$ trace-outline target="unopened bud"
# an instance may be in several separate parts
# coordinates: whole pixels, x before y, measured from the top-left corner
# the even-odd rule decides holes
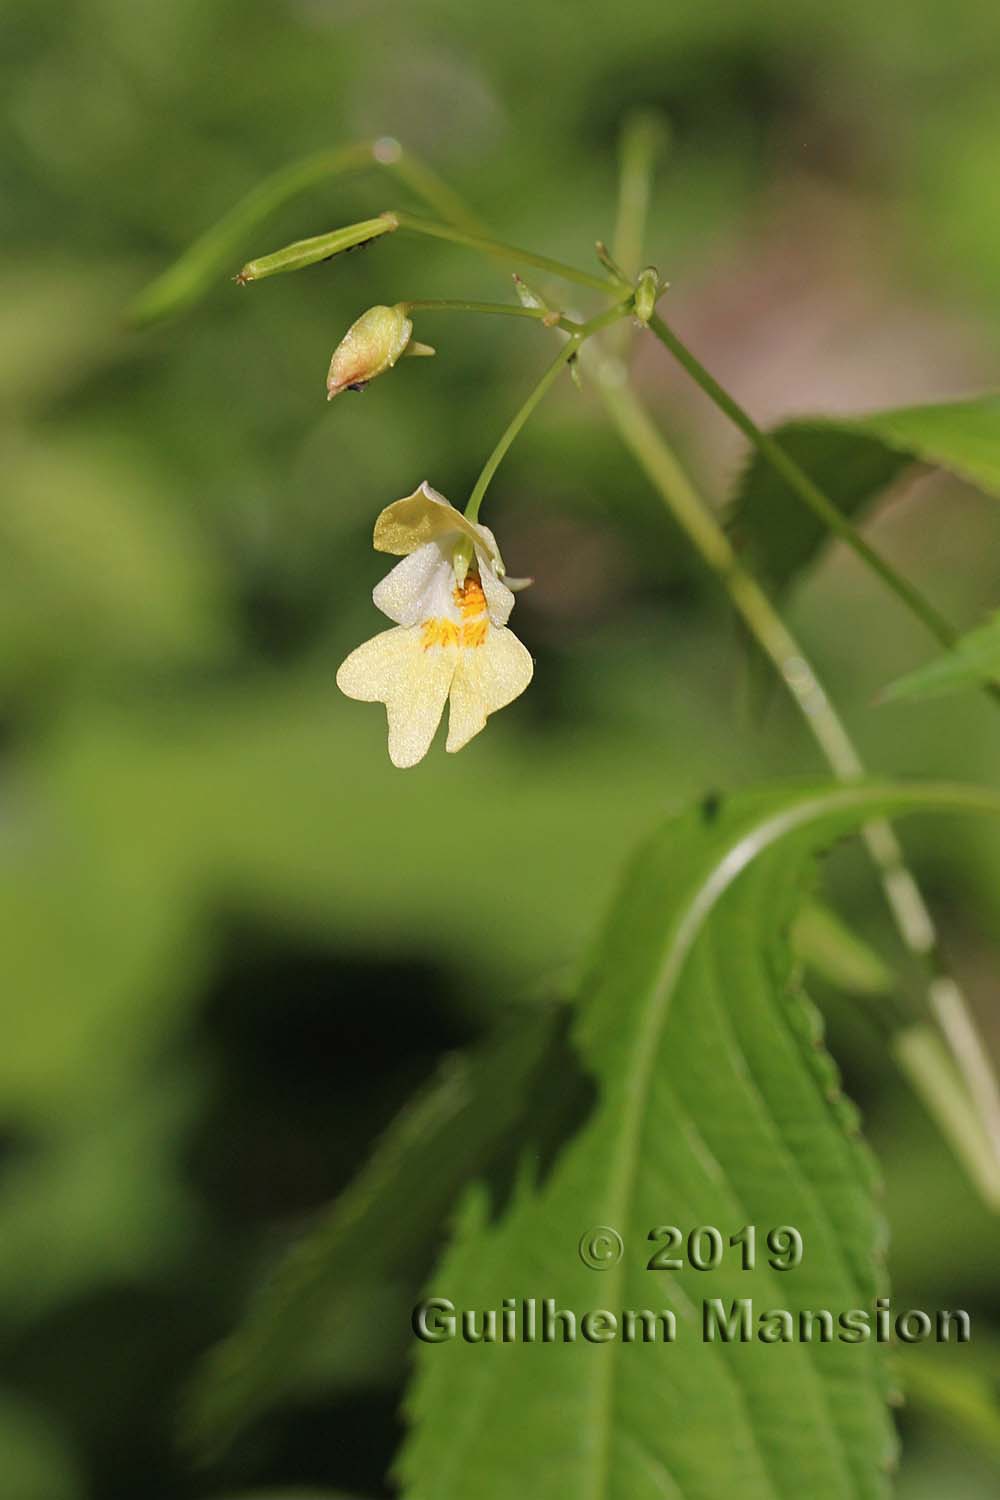
[[[564,315],[547,301],[519,275],[515,272],[513,279],[515,290],[521,305],[527,309],[544,312],[545,317],[541,320],[545,326],[549,327],[557,325]]]
[[[332,399],[345,389],[361,389],[375,378],[391,368],[406,350],[412,334],[412,323],[401,304],[392,307],[377,305],[364,313],[349,329],[334,352],[327,377],[328,399]]]
[[[517,296],[522,306],[528,309],[537,310],[544,310],[547,306],[542,299],[523,279],[519,274],[514,273],[512,278]]]
[[[658,297],[663,289],[658,273],[654,267],[647,267],[640,272],[636,282],[633,305],[635,317],[643,325],[647,325],[652,317]]]

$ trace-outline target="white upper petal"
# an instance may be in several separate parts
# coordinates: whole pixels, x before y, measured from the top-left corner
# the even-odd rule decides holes
[[[498,573],[503,574],[505,569],[499,548],[492,530],[484,524],[480,523],[470,523],[477,534],[476,545],[482,549],[490,560],[494,568]]]
[[[373,590],[373,601],[378,609],[398,624],[408,626],[433,617],[454,614],[452,595],[454,579],[450,548],[436,540],[424,544],[402,559]]]

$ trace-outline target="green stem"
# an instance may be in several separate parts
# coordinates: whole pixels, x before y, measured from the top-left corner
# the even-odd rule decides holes
[[[551,258],[534,253],[485,236],[402,212],[393,210],[390,214],[400,229],[433,238],[441,239],[491,256],[510,263],[534,267],[564,279],[610,295],[620,296],[624,292],[631,292],[631,287],[609,277],[600,277]]]
[[[580,342],[575,335],[563,346],[542,377],[510,422],[486,462],[476,482],[466,507],[465,514],[470,521],[475,522],[478,518],[480,505],[492,478],[514,440],[561,371],[577,351]]]
[[[960,1076],[949,1077],[933,1044],[896,1047],[896,1057],[988,1203],[1000,1207],[1000,1090],[987,1052],[961,991],[943,964],[932,919],[890,823],[881,819],[862,830],[867,849],[881,877],[886,898],[904,944],[925,964],[928,1006],[949,1046]],[[809,663],[762,589],[740,564],[723,531],[699,499],[667,445],[634,397],[625,397],[617,408],[620,430],[703,557],[716,571],[758,642],[773,661],[837,777],[848,781],[863,773],[862,761]],[[870,551],[798,465],[763,432],[659,318],[653,318],[654,330],[693,378],[780,472],[793,489],[853,546],[860,541],[863,555]],[[627,267],[639,264],[655,165],[657,120],[648,116],[628,121],[622,138],[619,204],[614,250]],[[615,416],[613,390],[625,386],[622,367],[609,365],[605,395]],[[951,635],[951,627],[917,596],[923,621],[929,608],[932,619]]]
[[[320,151],[280,168],[258,184],[217,222],[183,251],[173,263],[142,291],[128,313],[134,325],[149,325],[194,304],[231,269],[232,263],[246,249],[248,237],[282,206],[326,180],[376,168],[384,169],[406,186],[435,213],[474,233],[487,232],[479,217],[427,165],[388,136],[339,148]]]
[[[829,499],[791,456],[771,436],[760,429],[749,415],[713,377],[659,315],[654,314],[648,326],[695,382],[746,437],[804,503],[870,567],[943,646],[950,649],[958,639],[958,632],[915,587],[899,574],[862,538],[837,506]]]
[[[619,191],[615,229],[612,241],[613,258],[628,274],[637,275],[641,264],[646,226],[657,160],[668,139],[668,127],[664,118],[653,110],[639,110],[628,117],[622,132],[619,156]]]
[[[969,1094],[964,1077],[956,1068],[937,1031],[925,1022],[902,1026],[894,1034],[889,1044],[891,1053],[901,1071],[924,1102],[931,1115],[978,1187],[985,1201],[995,1209],[1000,1208],[1000,1185],[997,1174],[995,1154],[990,1141],[981,1128],[978,1116],[969,1109]]]
[[[762,649],[779,671],[836,775],[843,779],[859,779],[865,772],[845,729],[795,641],[758,582],[742,566],[724,530],[698,496],[673,453],[625,381],[623,367],[616,361],[607,361],[601,366],[599,379],[603,398],[622,439],[649,477],[702,558],[718,576]]]
[[[400,142],[391,137],[383,137],[373,143],[372,156],[376,163],[387,168],[442,220],[475,234],[488,234],[488,227],[460,196],[421,159],[403,148]]]
[[[627,302],[610,309],[584,324],[576,325],[572,333],[504,431],[481,471],[464,512],[470,521],[477,521],[482,500],[493,477],[514,440],[562,370],[578,352],[582,344],[595,333],[626,316],[631,304]]]
[[[626,120],[621,133],[619,148],[619,189],[610,263],[622,266],[634,276],[638,274],[642,258],[648,216],[658,155],[668,136],[668,128],[664,119],[652,111],[640,110],[632,113]],[[623,325],[614,331],[608,341],[615,355],[623,359],[630,344],[629,329]],[[598,256],[603,259],[599,245]]]
[[[502,315],[533,320],[572,334],[585,325],[556,313],[545,307],[526,307],[522,305],[451,299],[419,299],[405,301],[399,305],[409,314],[415,311],[455,311],[491,315]]]
[[[599,383],[606,407],[624,443],[646,473],[704,561],[718,577],[758,643],[776,667],[838,780],[855,781],[864,775],[864,766],[848,733],[801,648],[759,584],[742,565],[721,526],[697,494],[664,438],[627,384],[624,369],[618,360],[606,360],[600,368]],[[1000,1207],[1000,1091],[985,1045],[958,987],[945,973],[940,961],[933,921],[908,867],[891,824],[880,819],[863,829],[863,838],[880,875],[887,900],[905,943],[929,971],[927,992],[929,1004],[961,1074],[976,1115],[962,1114],[956,1127],[956,1104],[953,1090],[946,1110],[942,1108],[940,1079],[910,1069],[926,1103],[991,1206]]]
[[[220,220],[191,244],[171,265],[143,290],[130,309],[129,318],[136,326],[148,325],[192,305],[226,272],[252,232],[283,205],[325,179],[364,169],[372,163],[372,147],[368,142],[337,149],[318,152],[278,170],[258,184]]]

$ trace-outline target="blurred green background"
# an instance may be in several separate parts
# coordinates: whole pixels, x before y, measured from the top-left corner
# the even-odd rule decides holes
[[[409,774],[388,765],[382,710],[344,701],[332,682],[340,658],[381,626],[369,596],[385,565],[369,548],[374,514],[425,479],[461,504],[494,440],[551,353],[533,324],[425,316],[415,328],[440,354],[327,407],[322,383],[333,344],[368,304],[427,296],[508,297],[502,274],[452,248],[398,237],[344,260],[239,292],[229,283],[173,325],[138,335],[123,319],[130,297],[262,176],[303,152],[388,132],[422,153],[512,240],[588,265],[593,240],[613,230],[618,126],[633,105],[661,107],[673,130],[648,237],[677,328],[761,419],[950,396],[996,383],[1000,362],[1000,20],[994,0],[643,0],[625,5],[375,0],[5,1],[0,69],[6,126],[0,147],[0,484],[0,990],[5,1004],[0,1066],[0,1473],[11,1500],[182,1500],[292,1485],[377,1497],[396,1439],[407,1339],[379,1335],[318,1354],[313,1396],[283,1410],[221,1467],[195,1469],[175,1445],[176,1407],[198,1356],[230,1327],[269,1260],[345,1183],[381,1128],[444,1051],[480,1034],[506,1005],[560,981],[589,938],[631,845],[661,814],[710,789],[820,768],[811,744],[779,694],[759,698],[728,610],[603,424],[597,399],[560,384],[505,462],[484,509],[513,573],[536,577],[513,622],[538,661],[533,688],[456,759],[439,747]],[[969,1308],[977,1336],[954,1370],[996,1384],[1000,1237],[886,1059],[869,1017],[822,991],[834,1045],[885,1169],[897,1303]],[[793,599],[790,612],[874,768],[996,781],[1000,722],[983,700],[875,709],[877,688],[930,654],[928,642],[847,556],[833,550]],[[953,481],[926,475],[899,487],[871,524],[879,545],[965,627],[999,602],[1000,508]],[[907,829],[907,841],[943,926],[948,951],[997,1047],[1000,835],[968,820]],[[739,443],[651,342],[635,364],[648,401],[715,502],[723,504],[743,460]],[[904,1500],[995,1495],[998,1458],[917,1402],[902,1413]],[[408,201],[389,178],[321,186],[243,248],[246,256]],[[840,853],[829,872],[842,911],[886,954],[895,953],[876,887],[859,856]]]

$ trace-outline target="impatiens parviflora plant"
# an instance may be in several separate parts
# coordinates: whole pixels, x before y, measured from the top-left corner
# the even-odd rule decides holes
[[[622,356],[630,331],[658,340],[752,446],[784,506],[845,543],[947,651],[954,651],[959,634],[938,609],[858,532],[851,515],[894,467],[890,462],[844,465],[844,472],[873,474],[868,492],[845,494],[840,467],[802,463],[795,445],[760,429],[746,410],[713,377],[657,311],[666,284],[653,266],[638,270],[659,135],[645,116],[625,129],[617,227],[609,250],[599,241],[594,272],[500,240],[424,165],[387,138],[309,159],[265,183],[143,295],[136,314],[145,323],[197,299],[223,270],[226,257],[277,204],[330,175],[373,168],[397,178],[430,209],[433,219],[396,209],[249,261],[235,279],[241,285],[331,260],[345,251],[403,234],[449,242],[485,260],[544,276],[544,291],[515,275],[516,301],[410,300],[369,308],[347,331],[331,361],[327,396],[365,387],[409,353],[430,352],[413,343],[413,313],[505,316],[534,321],[560,342],[552,360],[500,437],[461,510],[426,484],[380,511],[375,527],[375,548],[403,558],[374,590],[374,604],[395,624],[349,654],[336,678],[347,696],[386,705],[391,761],[408,768],[423,759],[449,702],[448,751],[460,749],[483,728],[489,715],[522,693],[533,676],[530,656],[506,625],[515,599],[495,537],[479,520],[480,505],[508,449],[560,374],[568,370],[579,383],[581,364],[612,425],[704,562],[714,572],[753,637],[781,678],[839,782],[857,784],[866,773],[851,738],[798,642],[690,480],[630,383]],[[885,814],[903,807],[890,796],[861,796],[862,838],[879,874],[892,918],[924,978],[920,993],[897,997],[898,1016],[887,1009],[881,1018],[891,1050],[987,1203],[1000,1209],[1000,1094],[992,1064],[963,997],[942,963],[934,923]],[[659,904],[646,910],[647,874],[623,905],[622,932],[640,907],[656,950],[636,1020],[635,1068],[648,1083],[653,1061],[643,1039],[654,1037],[685,974],[695,996],[697,977],[684,968],[694,929],[686,914],[673,935],[663,929]],[[1000,490],[1000,441],[994,464],[980,429],[971,445],[964,438],[994,397],[950,424],[947,409],[933,408],[934,442],[902,435],[898,419],[868,426],[856,441],[919,457],[935,455]],[[711,855],[712,817],[682,828],[680,882],[692,881],[692,911],[702,923],[712,903],[763,846],[757,837]],[[606,1160],[632,1163],[629,1172],[593,1203],[631,1209],[641,1182],[636,1153],[641,1121],[628,1089],[615,1118],[623,1139],[595,1164],[580,1145],[581,1182]],[[614,1434],[603,1433],[599,1461],[587,1465],[587,1493],[597,1500],[666,1492],[613,1461]],[[507,1494],[497,1473],[456,1474],[454,1491],[429,1470],[413,1494]],[[565,281],[601,299],[590,318],[569,315],[549,283]],[[794,795],[781,794],[766,825],[784,838],[797,828]],[[783,1471],[779,1492],[846,1496],[849,1490],[796,1485]],[[883,1494],[868,1453],[858,1494]],[[544,1483],[535,1465],[536,1500],[561,1493],[562,1475]],[[709,1454],[696,1493],[723,1493],[715,1483]],[[622,1086],[600,1048],[609,1092]],[[820,1066],[816,1071],[829,1102],[838,1092]],[[912,436],[923,424],[912,409],[904,426]],[[772,1494],[764,1476],[747,1494]],[[776,1094],[767,1128],[785,1104]],[[766,910],[767,882],[760,880],[760,911]],[[859,794],[849,785],[836,795],[853,799]],[[617,970],[628,976],[632,949]]]
[[[582,355],[611,422],[702,559],[714,571],[758,646],[773,664],[838,780],[855,781],[866,773],[851,738],[798,642],[691,482],[631,386],[621,356],[629,328],[656,338],[748,441],[774,482],[773,507],[798,507],[806,527],[839,537],[948,651],[956,650],[960,634],[930,601],[871,546],[850,519],[858,506],[857,475],[868,473],[875,488],[897,469],[838,458],[821,483],[797,458],[794,444],[763,431],[661,317],[657,305],[667,284],[652,265],[631,273],[641,256],[652,183],[666,131],[658,117],[640,111],[623,131],[618,212],[611,248],[596,241],[598,270],[590,271],[496,238],[482,220],[425,164],[389,136],[321,153],[274,173],[143,292],[132,311],[136,321],[147,325],[199,300],[225,272],[232,253],[277,207],[328,178],[372,170],[389,174],[428,207],[434,219],[394,209],[247,261],[234,279],[241,286],[332,261],[342,253],[384,243],[399,233],[448,242],[498,267],[514,266],[515,303],[446,299],[407,300],[371,308],[357,319],[333,353],[327,396],[366,385],[393,368],[405,352],[430,352],[412,340],[413,313],[503,316],[535,321],[564,342],[507,427],[484,465],[462,514],[475,528],[483,496],[510,445],[557,378],[567,368],[578,382]],[[897,1049],[898,1058],[988,1202],[1000,1206],[1000,1088],[975,1024],[938,951],[935,925],[887,821],[875,819],[861,833],[880,876],[900,937],[926,973],[925,1006],[942,1034],[962,1083],[912,1066],[907,1049]],[[880,430],[870,417],[855,425],[859,445],[874,431],[895,453],[950,463],[1000,493],[1000,452],[991,466],[984,424],[991,424],[996,397],[979,402],[958,403],[949,436],[948,407],[927,408],[928,442],[921,442],[920,409],[910,409],[902,426],[891,412]],[[450,749],[467,742],[473,718],[464,710],[468,681],[478,677],[468,655],[486,650],[437,627],[427,631],[426,667],[435,686],[433,714],[421,706],[420,731],[389,736],[402,765],[434,730],[447,697],[451,697]],[[341,670],[347,692],[386,702],[391,723],[402,724],[417,655],[391,630],[361,649],[378,668],[360,679],[353,654]],[[418,607],[445,611],[425,618],[455,624],[467,602],[461,548],[455,545],[452,598],[427,599]],[[584,289],[609,305],[586,321],[567,315],[549,288],[557,280]],[[502,684],[487,680],[479,689],[476,723],[527,686],[526,668]],[[507,628],[485,610],[486,640]],[[851,474],[853,487],[844,500],[840,472]],[[534,272],[546,277],[544,294],[535,283]],[[1000,697],[996,683],[985,682],[985,692]],[[399,631],[423,629],[419,620]]]

